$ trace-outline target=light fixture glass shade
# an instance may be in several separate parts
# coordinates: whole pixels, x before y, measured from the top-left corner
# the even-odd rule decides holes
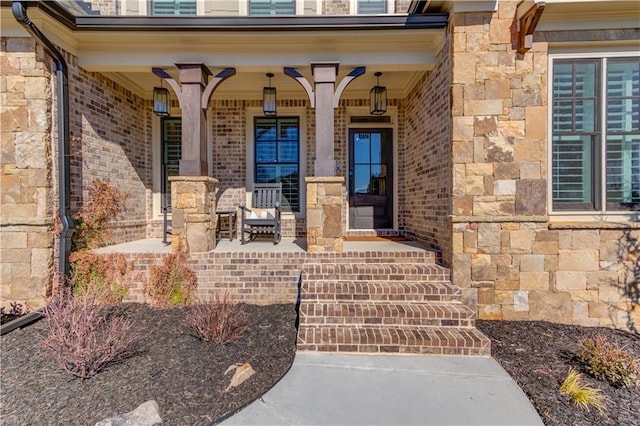
[[[156,115],[165,117],[170,116],[170,97],[169,90],[165,88],[161,87],[154,87],[153,92],[153,111]]]
[[[276,87],[263,87],[263,112],[265,116],[273,116],[277,115],[276,104]]]
[[[371,89],[370,94],[370,114],[375,115],[381,115],[386,113],[387,109],[387,91],[386,87],[377,85]]]

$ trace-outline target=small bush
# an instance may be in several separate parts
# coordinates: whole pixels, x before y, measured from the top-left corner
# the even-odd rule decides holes
[[[90,251],[72,252],[70,257],[71,267],[71,274],[70,283],[75,294],[81,293],[90,292],[101,297],[98,301],[102,304],[116,304],[122,302],[127,293],[127,289],[125,285],[126,279],[133,268],[123,255],[114,253],[103,255],[99,255]]]
[[[216,295],[212,302],[196,304],[187,308],[186,318],[185,320],[188,327],[202,340],[206,342],[212,341],[216,343],[229,343],[238,340],[248,327],[248,319],[245,311],[241,306],[231,301],[227,293],[221,297]]]
[[[144,290],[154,303],[161,306],[184,305],[192,303],[194,299],[193,295],[195,291],[197,283],[197,278],[195,272],[187,266],[188,256],[188,250],[179,244],[178,250],[164,257],[162,265],[158,266],[152,266],[151,268],[149,281],[145,283]]]
[[[45,310],[45,317],[47,334],[41,337],[41,343],[54,357],[63,370],[74,376],[86,379],[92,377],[110,363],[119,361],[131,355],[137,336],[130,331],[131,321],[100,306],[97,301],[100,297],[89,291],[74,297],[68,292],[62,292],[57,300],[52,301]]]
[[[588,338],[581,339],[578,356],[585,366],[586,371],[597,379],[609,382],[612,386],[621,387],[633,385],[637,382],[640,371],[640,365],[638,359],[634,358],[633,354],[614,345],[603,335],[598,335],[594,339]]]
[[[574,404],[588,411],[592,408],[595,408],[598,412],[603,413],[607,411],[606,404],[608,399],[599,389],[593,388],[583,383],[582,375],[572,368],[571,368],[566,378],[560,387],[560,392],[568,394]]]

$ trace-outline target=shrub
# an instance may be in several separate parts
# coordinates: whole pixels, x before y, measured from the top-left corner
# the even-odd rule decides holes
[[[99,255],[89,251],[73,252],[70,257],[71,267],[71,274],[70,283],[75,294],[81,293],[90,292],[101,298],[97,301],[103,304],[116,304],[122,302],[127,293],[127,289],[125,285],[126,279],[132,269],[132,265],[128,262],[122,254],[113,253],[104,255]]]
[[[86,379],[92,377],[109,364],[121,360],[132,355],[133,346],[137,336],[130,331],[131,321],[119,315],[100,306],[96,301],[100,298],[93,292],[85,292],[74,297],[67,291],[61,293],[58,299],[52,301],[45,310],[45,317],[47,333],[41,337],[41,343],[53,356],[63,370],[74,376]]]
[[[635,359],[631,352],[620,348],[611,343],[604,335],[598,335],[594,339],[588,338],[581,339],[578,356],[585,366],[587,372],[600,380],[604,380],[617,387],[629,386],[637,382],[640,371],[640,365],[638,359]]]
[[[202,340],[206,342],[212,341],[216,343],[229,343],[238,340],[248,327],[248,319],[245,311],[241,306],[231,301],[229,295],[225,293],[221,298],[217,294],[211,302],[196,304],[187,308],[186,319],[187,326]]]
[[[98,179],[93,181],[88,190],[88,202],[83,206],[79,212],[74,215],[75,230],[72,236],[72,241],[73,251],[79,251],[89,249],[103,243],[108,235],[106,228],[107,223],[115,218],[124,209],[124,205],[127,195],[119,189],[114,187],[106,180]]]
[[[583,380],[582,375],[572,368],[571,368],[566,378],[560,387],[560,392],[568,394],[574,404],[588,411],[592,408],[595,408],[598,412],[603,413],[607,411],[606,405],[607,397],[598,389],[592,388],[584,383]]]
[[[195,291],[197,283],[197,278],[195,272],[187,266],[188,256],[188,251],[181,243],[176,250],[163,258],[163,263],[159,266],[152,266],[151,268],[149,281],[145,283],[144,290],[154,303],[161,306],[180,305],[185,305],[193,302],[193,295]]]

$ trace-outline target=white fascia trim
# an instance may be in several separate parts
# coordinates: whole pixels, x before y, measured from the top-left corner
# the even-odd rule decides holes
[[[299,156],[300,196],[300,212],[295,213],[289,212],[283,212],[282,215],[286,217],[294,217],[297,219],[304,219],[306,216],[306,185],[303,178],[307,176],[307,107],[278,107],[277,112],[278,116],[290,116],[299,118],[299,126],[300,148]],[[254,145],[254,117],[265,117],[261,107],[248,107],[245,114],[246,118],[245,150],[246,156],[245,205],[251,207],[252,199],[252,194],[249,188],[253,187],[254,179],[254,162],[255,158]]]
[[[554,221],[616,221],[615,219],[627,221],[635,221],[638,217],[627,211],[608,211],[604,210],[599,212],[587,211],[553,211],[553,172],[552,168],[553,118],[552,104],[553,94],[553,84],[547,84],[547,97],[548,101],[547,116],[547,204],[550,219]],[[612,51],[590,49],[583,49],[579,52],[554,52],[548,54],[548,81],[552,81],[553,75],[553,61],[557,59],[610,58],[635,56],[640,58],[640,52],[636,49],[625,48]],[[601,90],[606,90],[603,86]],[[606,78],[603,73],[603,79]]]

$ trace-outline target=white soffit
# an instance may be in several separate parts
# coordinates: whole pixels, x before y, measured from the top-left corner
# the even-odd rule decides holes
[[[544,1],[538,0],[530,0],[522,3],[545,3],[545,8],[536,30],[541,31],[597,30],[602,29],[631,29],[640,27],[640,1],[618,0],[548,0]]]

